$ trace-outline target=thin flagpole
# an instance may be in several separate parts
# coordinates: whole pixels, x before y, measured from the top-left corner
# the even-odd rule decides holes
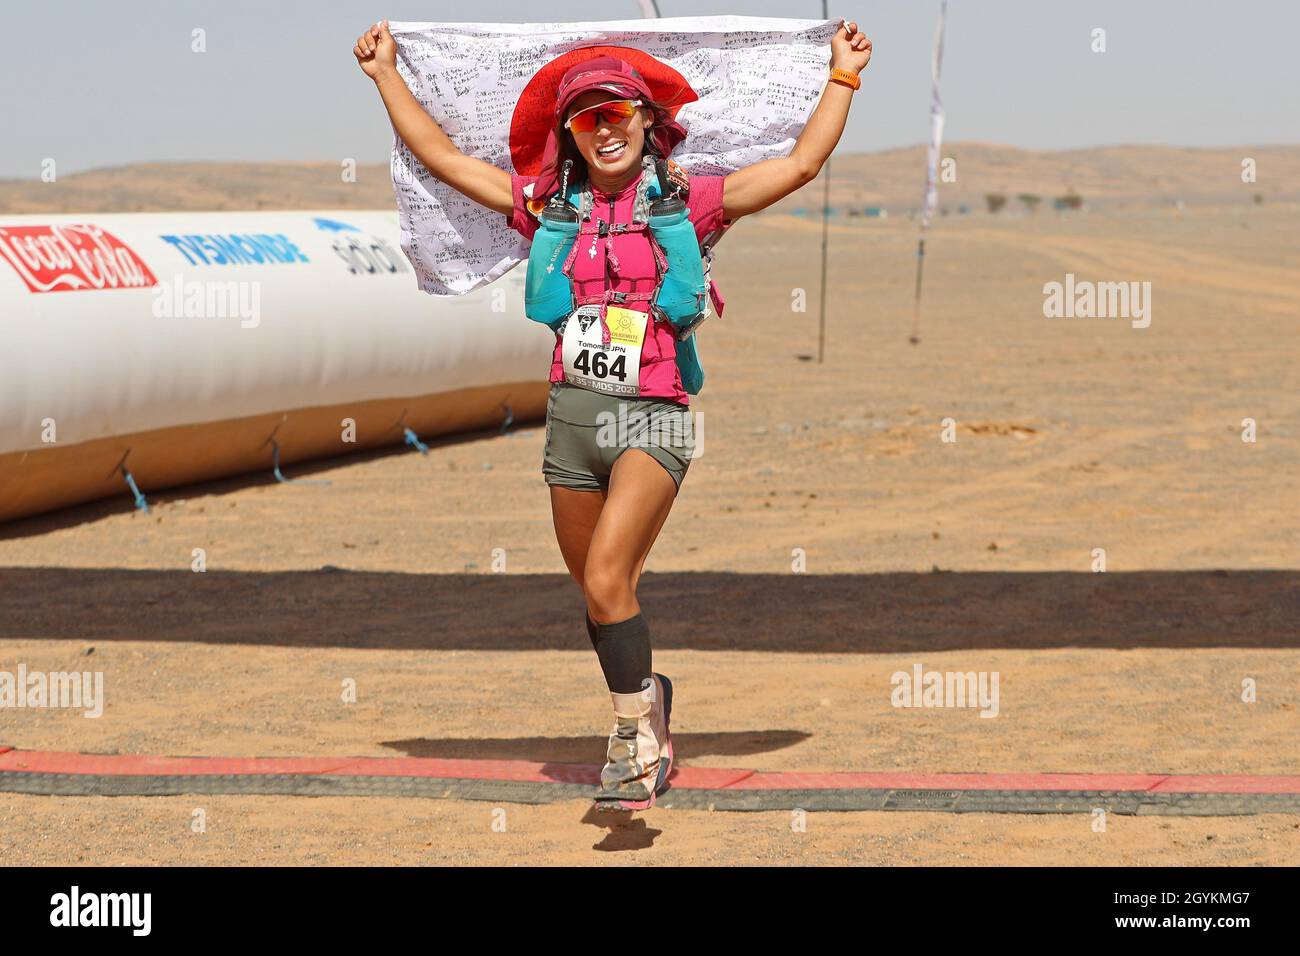
[[[830,161],[829,157],[823,167],[825,176],[823,206],[823,223],[821,246],[821,281],[818,354],[818,363],[822,362],[824,357],[826,302],[828,225],[829,208]]]
[[[909,340],[913,345],[920,342],[919,331],[921,312],[922,282],[925,247],[925,234],[937,203],[938,167],[944,121],[944,113],[940,92],[940,81],[947,0],[941,0],[938,24],[936,31],[932,65],[931,138],[928,152],[926,185],[918,241],[912,331]]]
[[[823,165],[824,189],[822,213],[821,268],[821,283],[819,301],[819,310],[818,363],[822,364],[824,357],[826,305],[828,225],[829,211],[829,188],[831,172],[831,164],[829,156]],[[822,0],[823,20],[829,19],[828,0]]]
[[[919,238],[916,256],[916,268],[912,330],[909,340],[911,344],[920,344],[919,332],[920,314],[925,242],[923,225],[922,234]]]

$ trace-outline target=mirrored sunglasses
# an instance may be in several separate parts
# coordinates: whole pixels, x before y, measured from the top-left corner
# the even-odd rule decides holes
[[[612,125],[617,125],[635,115],[637,107],[643,105],[641,100],[618,100],[593,106],[574,114],[565,122],[564,127],[574,132],[587,133],[594,131],[602,121]]]

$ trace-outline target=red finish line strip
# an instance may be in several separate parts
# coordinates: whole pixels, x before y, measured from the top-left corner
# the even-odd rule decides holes
[[[598,766],[507,760],[484,760],[405,757],[182,757],[86,754],[16,750],[0,746],[0,771],[33,773],[132,776],[295,775],[387,776],[589,784],[598,782]],[[853,789],[955,791],[987,790],[1266,794],[1300,794],[1300,776],[1034,773],[941,773],[885,772],[793,773],[678,766],[671,779],[675,788],[711,790],[808,790]]]
[[[1136,774],[1006,773],[843,772],[839,773],[804,773],[775,772],[757,774],[735,785],[734,789],[825,789],[974,790],[1024,790],[1149,791],[1166,779],[1164,775]],[[1300,776],[1293,780],[1300,791]]]

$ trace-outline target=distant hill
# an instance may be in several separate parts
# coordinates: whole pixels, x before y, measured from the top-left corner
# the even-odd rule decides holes
[[[34,180],[0,180],[0,210],[10,213],[175,211],[186,210],[271,210],[319,208],[396,209],[388,164],[359,165],[355,183],[342,182],[340,164],[325,162],[299,163],[150,163],[95,170],[61,177],[55,184]]]
[[[1019,193],[1039,194],[1047,202],[1072,190],[1091,205],[1166,204],[1177,199],[1222,202],[1249,201],[1258,192],[1266,201],[1300,199],[1300,146],[1243,147],[1200,149],[1154,146],[1120,146],[1064,151],[1037,151],[966,141],[945,146],[944,156],[956,160],[956,182],[941,184],[941,202],[945,207],[964,203],[981,210],[987,193],[1002,193],[1015,209]],[[387,164],[360,164],[355,183],[343,183],[337,162],[297,163],[147,163],[67,175],[51,185],[34,180],[0,180],[0,211],[8,213],[335,208],[395,209]],[[831,165],[833,206],[883,206],[900,213],[919,204],[924,182],[925,147],[919,146],[876,153],[836,154]],[[820,205],[821,180],[777,204],[779,211]],[[1246,184],[1240,180],[1244,157],[1256,159],[1258,183]]]
[[[1244,147],[1197,149],[1156,146],[1120,146],[1062,151],[1036,151],[976,142],[946,144],[942,156],[955,160],[956,182],[940,182],[940,203],[948,207],[963,203],[984,209],[986,193],[1005,194],[1011,209],[1021,193],[1041,196],[1045,202],[1073,191],[1091,205],[1166,203],[1178,199],[1204,201],[1249,201],[1256,192],[1275,200],[1300,198],[1300,146]],[[919,146],[870,154],[845,154],[832,157],[832,205],[881,205],[902,210],[920,205],[924,187],[926,148]],[[1241,181],[1242,161],[1248,156],[1256,161],[1257,183],[1247,184]],[[782,201],[788,205],[818,205],[821,191],[811,198],[807,189]]]

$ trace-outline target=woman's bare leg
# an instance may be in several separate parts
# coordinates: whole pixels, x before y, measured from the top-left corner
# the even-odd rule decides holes
[[[672,747],[667,728],[672,686],[666,679],[652,676],[652,638],[637,601],[636,588],[645,561],[671,509],[677,489],[672,477],[653,457],[638,449],[629,449],[620,454],[611,470],[609,486],[586,551],[583,578],[592,638],[617,716],[596,800],[598,809],[644,810],[652,805],[672,769]],[[646,743],[647,733],[653,738],[653,746]]]
[[[576,490],[552,485],[550,490],[553,520],[557,540],[567,568],[581,590],[583,585],[588,549],[605,501],[605,492]]]
[[[636,589],[644,563],[671,509],[677,490],[674,480],[663,467],[648,454],[638,449],[629,449],[620,455],[613,466],[608,490],[585,554],[582,580],[591,618],[598,623],[612,623],[627,620],[640,612]]]

